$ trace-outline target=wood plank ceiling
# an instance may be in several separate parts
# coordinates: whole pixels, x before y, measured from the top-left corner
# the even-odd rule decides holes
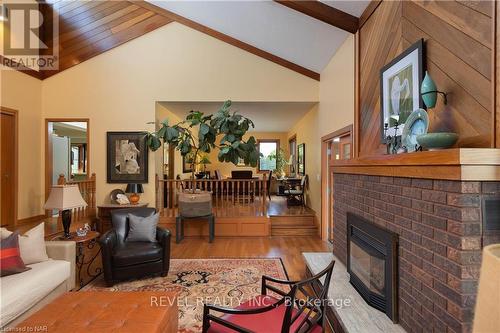
[[[71,1],[53,0],[47,2],[50,7],[45,9],[55,11],[59,16],[59,71],[43,71],[43,78],[47,78],[133,39],[141,36],[173,21],[172,20],[128,1]],[[51,28],[50,20],[45,28]],[[49,48],[54,46],[49,44]]]

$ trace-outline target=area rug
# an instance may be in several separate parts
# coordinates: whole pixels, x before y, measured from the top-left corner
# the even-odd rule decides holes
[[[269,258],[267,259],[172,259],[168,276],[129,281],[119,283],[110,288],[106,287],[102,275],[81,290],[88,291],[179,291],[178,301],[179,313],[179,332],[186,333],[201,332],[203,308],[204,302],[229,307],[235,307],[256,295],[260,294],[262,274],[282,279],[287,279],[286,271],[280,259]]]

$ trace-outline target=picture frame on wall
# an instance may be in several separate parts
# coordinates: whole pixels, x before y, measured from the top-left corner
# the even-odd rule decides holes
[[[147,144],[147,132],[107,132],[107,183],[148,183],[148,156],[149,150]]]
[[[299,175],[304,176],[305,174],[305,143],[304,143],[297,145],[297,171]]]
[[[423,57],[424,49],[424,41],[421,39],[412,45],[380,70],[381,130],[381,138],[383,143],[386,143],[386,136],[401,136],[406,120],[412,111],[423,107],[423,101],[420,93],[420,89],[423,78],[424,68],[424,61]]]

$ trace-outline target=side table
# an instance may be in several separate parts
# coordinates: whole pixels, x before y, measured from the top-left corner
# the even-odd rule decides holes
[[[112,224],[111,223],[111,211],[118,209],[130,208],[147,207],[149,203],[140,203],[135,205],[129,204],[122,205],[118,204],[113,204],[109,204],[97,205],[98,212],[97,210],[98,221],[97,226],[97,230],[102,234],[111,229]]]
[[[206,216],[192,217],[188,217],[182,216],[180,215],[176,217],[176,242],[177,244],[181,242],[181,241],[184,237],[184,226],[185,220],[194,219],[199,219],[206,218],[208,219],[209,231],[209,243],[212,243],[215,235],[215,215],[211,214]]]
[[[68,239],[61,235],[59,235],[51,239],[52,241],[63,240],[76,241],[76,258],[75,262],[76,266],[75,279],[75,291],[80,289],[89,283],[102,273],[102,263],[100,253],[100,247],[97,241],[101,233],[94,231],[90,231],[84,236],[79,236],[74,232],[71,233],[72,238]]]

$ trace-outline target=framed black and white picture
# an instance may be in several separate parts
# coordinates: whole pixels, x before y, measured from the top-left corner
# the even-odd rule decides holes
[[[107,183],[148,183],[148,157],[147,136],[147,132],[107,132]]]
[[[386,143],[386,136],[398,136],[402,134],[404,124],[409,115],[416,109],[423,107],[423,103],[420,93],[420,87],[422,82],[424,70],[423,56],[424,48],[423,40],[419,40],[381,69],[380,74],[381,98],[381,126],[382,142]]]
[[[304,176],[305,174],[305,143],[303,143],[297,146],[297,168],[298,174]]]

